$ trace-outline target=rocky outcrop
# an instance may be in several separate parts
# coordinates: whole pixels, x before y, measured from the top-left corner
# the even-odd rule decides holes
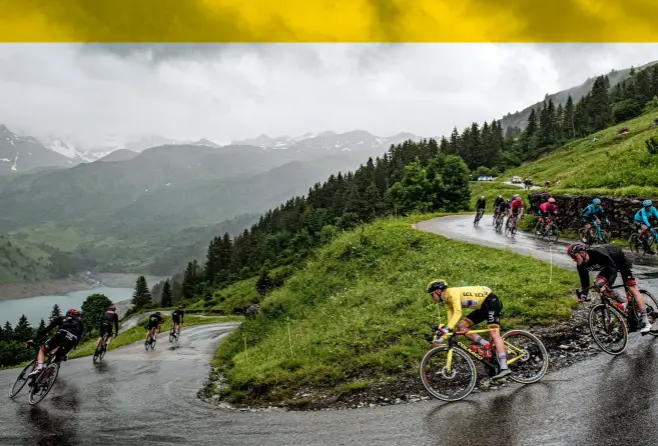
[[[582,213],[585,207],[595,198],[600,198],[611,224],[610,228],[613,237],[625,238],[629,236],[633,220],[635,214],[641,207],[642,199],[626,197],[617,197],[569,195],[555,195],[546,192],[534,193],[529,195],[530,203],[530,208],[533,214],[537,212],[540,204],[544,202],[551,196],[556,199],[558,210],[558,214],[555,222],[562,231],[568,229],[576,232],[583,226],[582,217]]]

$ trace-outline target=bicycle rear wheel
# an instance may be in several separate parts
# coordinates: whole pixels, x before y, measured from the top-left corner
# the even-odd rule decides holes
[[[151,346],[150,344],[150,340],[146,340],[145,343],[145,350],[148,351]]]
[[[28,363],[22,370],[14,383],[14,384],[10,390],[9,395],[10,398],[14,398],[23,388],[27,382],[29,373],[33,371],[36,366],[36,360],[34,359]]]
[[[425,389],[434,397],[440,400],[450,402],[461,400],[469,395],[474,389],[477,378],[477,372],[473,361],[466,352],[457,347],[439,346],[428,351],[423,358],[420,365],[420,376]],[[450,370],[447,369],[447,360],[450,355],[452,360]]]
[[[650,324],[653,324],[658,318],[658,301],[651,293],[643,289],[639,289],[640,293],[644,298],[647,309],[647,316]],[[658,332],[656,333],[648,332],[653,336],[658,336]]]
[[[542,229],[543,229],[541,224],[538,222],[535,226],[534,231],[536,240],[537,239],[542,239],[544,236]]]
[[[35,405],[42,401],[52,388],[58,375],[59,367],[59,363],[50,363],[35,380],[28,394],[28,401],[30,405]]]
[[[173,331],[174,330],[170,331],[169,336],[169,342],[173,342],[175,338],[175,335]]]
[[[510,377],[514,381],[525,384],[533,383],[539,380],[546,374],[549,364],[549,359],[547,351],[544,345],[536,336],[529,332],[522,330],[513,330],[501,335],[506,346],[507,360],[508,366],[511,372]]]
[[[608,354],[615,355],[621,354],[625,350],[628,340],[628,329],[623,317],[619,311],[606,304],[600,303],[591,308],[589,315],[589,325],[590,331],[594,340],[601,349]]]

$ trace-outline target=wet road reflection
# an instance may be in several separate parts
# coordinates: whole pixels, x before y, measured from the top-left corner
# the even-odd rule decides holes
[[[540,382],[525,386],[513,383],[494,391],[473,394],[463,401],[449,404],[434,400],[411,404],[350,410],[313,412],[238,412],[225,410],[202,402],[196,398],[196,392],[202,386],[217,344],[235,325],[217,324],[186,329],[176,346],[161,338],[153,352],[145,352],[141,343],[108,352],[102,363],[94,365],[89,357],[65,362],[55,387],[39,406],[31,408],[27,403],[25,390],[14,402],[5,397],[19,370],[0,371],[0,391],[4,399],[0,405],[0,444],[129,445],[156,445],[205,444],[275,446],[344,445],[458,446],[517,445],[658,445],[658,432],[651,423],[658,415],[654,382],[658,372],[658,338],[631,333],[627,350],[618,357],[600,354],[568,368],[547,374]],[[471,216],[420,223],[417,228],[506,248],[545,259],[550,254],[545,244],[520,234],[512,241],[506,241],[489,227],[472,228]],[[643,284],[657,295],[655,270],[644,266],[635,268],[639,274],[647,274]],[[554,255],[554,260],[573,268],[573,263],[564,255]]]

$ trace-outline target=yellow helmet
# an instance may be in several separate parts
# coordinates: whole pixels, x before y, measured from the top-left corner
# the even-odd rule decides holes
[[[428,284],[427,291],[430,294],[437,290],[441,290],[442,291],[449,287],[448,286],[445,280],[439,279],[435,279]]]

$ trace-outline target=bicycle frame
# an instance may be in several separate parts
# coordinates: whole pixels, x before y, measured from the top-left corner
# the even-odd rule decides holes
[[[455,336],[459,336],[468,334],[489,333],[490,329],[480,329],[478,330],[460,331],[447,334],[448,337],[449,335],[448,344],[450,348],[448,352],[448,359],[446,365],[447,370],[451,370],[452,359],[453,355],[453,349],[456,345],[489,367],[496,369],[497,365],[477,353],[460,341],[456,340]],[[517,361],[523,357],[523,350],[516,347],[503,339],[503,341],[507,349],[517,352],[520,354],[507,360],[507,364],[511,364]],[[436,334],[434,337],[434,342],[439,338]]]

